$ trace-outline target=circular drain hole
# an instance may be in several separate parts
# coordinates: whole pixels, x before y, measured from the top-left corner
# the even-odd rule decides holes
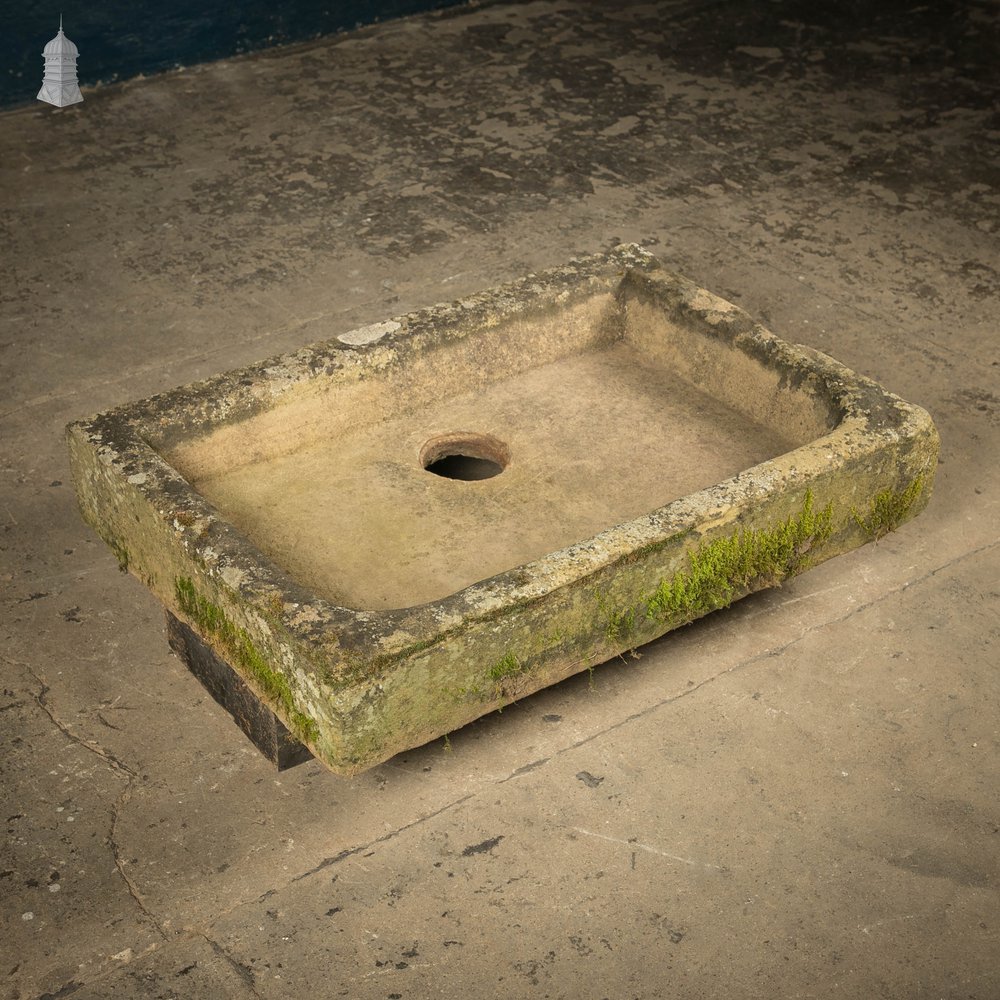
[[[501,473],[510,461],[509,448],[500,440],[490,435],[465,432],[455,432],[430,439],[421,449],[420,460],[422,467],[429,472],[448,479],[463,481],[475,481],[489,479]]]

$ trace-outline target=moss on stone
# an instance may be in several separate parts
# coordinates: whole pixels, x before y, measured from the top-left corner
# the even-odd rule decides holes
[[[127,547],[119,540],[115,538],[108,538],[108,544],[117,560],[119,569],[123,573],[128,571],[130,566],[130,556]]]
[[[493,698],[512,698],[516,694],[517,678],[525,671],[525,667],[512,652],[508,652],[492,666],[489,672],[489,677],[492,683],[492,689]]]
[[[631,607],[609,611],[604,635],[610,644],[617,644],[622,641],[627,641],[632,635],[635,624],[635,610]]]
[[[806,568],[810,563],[810,550],[827,540],[832,530],[832,503],[817,513],[814,509],[812,491],[807,491],[801,512],[771,529],[746,529],[701,545],[689,555],[690,568],[677,571],[672,578],[662,580],[647,600],[647,616],[674,628],[730,604],[742,594],[763,587],[774,585]]]
[[[314,743],[319,735],[316,722],[296,708],[291,689],[286,678],[271,668],[265,656],[259,651],[246,630],[234,624],[222,609],[197,592],[191,578],[180,577],[175,580],[175,593],[180,609],[206,637],[215,639],[231,659],[232,663],[250,677],[265,695],[280,703],[285,710],[287,723],[294,734],[304,742]]]
[[[523,668],[513,653],[508,652],[504,657],[497,661],[490,670],[490,678],[496,682],[500,682],[507,678],[514,676],[522,672]]]
[[[474,683],[470,685],[451,688],[448,691],[453,701],[458,702],[471,700],[486,703],[499,700],[503,701],[513,699],[516,695],[518,678],[526,672],[526,666],[512,652],[508,652],[495,663],[486,673],[483,683]]]
[[[902,491],[888,489],[878,492],[870,502],[868,511],[862,516],[853,506],[851,512],[856,523],[868,534],[871,539],[876,541],[897,528],[908,516],[913,506],[922,494],[924,487],[924,476],[921,472]]]

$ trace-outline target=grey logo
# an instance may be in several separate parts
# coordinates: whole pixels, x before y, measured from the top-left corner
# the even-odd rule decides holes
[[[42,86],[36,99],[61,107],[81,102],[83,98],[78,85],[76,64],[79,52],[76,45],[64,35],[61,15],[58,34],[44,46],[43,53],[45,69]]]

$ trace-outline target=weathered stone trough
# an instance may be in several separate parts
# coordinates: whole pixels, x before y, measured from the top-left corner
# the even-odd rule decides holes
[[[298,740],[335,772],[355,773],[794,574],[880,536],[923,509],[932,488],[939,438],[928,415],[820,353],[782,342],[733,305],[667,271],[645,250],[627,246],[458,301],[420,311],[75,423],[67,431],[82,512],[119,558],[200,641],[230,665]]]

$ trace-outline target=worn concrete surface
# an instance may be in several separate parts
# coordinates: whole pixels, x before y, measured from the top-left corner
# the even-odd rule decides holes
[[[999,375],[996,6],[983,2],[812,9],[803,3],[605,4],[548,0],[392,23],[319,45],[99,90],[71,109],[34,108],[0,117],[2,525],[2,813],[0,987],[2,997],[426,996],[995,998],[1000,994],[997,616]],[[818,347],[931,411],[943,436],[932,506],[898,533],[644,648],[641,657],[565,683],[351,781],[308,764],[279,778],[167,650],[161,610],[76,516],[61,430],[69,419],[628,239],[648,243],[671,266],[760,316],[780,336]]]

